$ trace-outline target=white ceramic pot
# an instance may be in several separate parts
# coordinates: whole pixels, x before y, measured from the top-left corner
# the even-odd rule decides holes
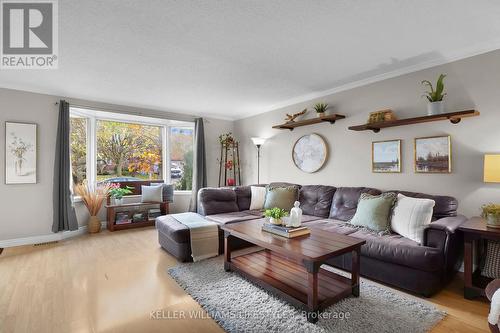
[[[282,220],[281,219],[277,219],[270,217],[270,223],[276,225],[280,225],[282,224]]]
[[[123,198],[117,199],[119,198],[114,198],[114,201],[115,205],[123,205]]]
[[[427,104],[427,114],[430,115],[436,115],[444,113],[444,102],[442,101],[438,101],[436,102],[431,102]]]
[[[325,112],[317,112],[318,119],[319,118],[323,118],[325,116]]]
[[[497,216],[490,214],[488,214],[487,217],[487,226],[489,227],[496,228],[500,228],[500,218]]]

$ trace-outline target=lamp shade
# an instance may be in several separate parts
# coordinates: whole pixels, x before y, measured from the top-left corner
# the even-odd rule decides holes
[[[491,183],[500,183],[500,154],[485,154],[484,157],[484,182]]]
[[[252,137],[251,140],[253,141],[254,145],[258,146],[263,145],[266,140],[265,138],[256,137]]]

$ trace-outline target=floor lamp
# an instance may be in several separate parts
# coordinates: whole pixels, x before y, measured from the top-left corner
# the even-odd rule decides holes
[[[254,144],[257,148],[257,159],[258,163],[257,168],[257,178],[258,176],[257,184],[261,183],[260,182],[260,149],[266,140],[265,138],[253,137],[251,138]]]

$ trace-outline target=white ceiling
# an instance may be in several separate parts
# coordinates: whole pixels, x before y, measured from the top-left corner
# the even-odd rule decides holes
[[[59,70],[0,70],[0,86],[90,100],[163,110],[234,119],[245,117],[297,102],[316,97],[363,82],[368,82],[400,73],[500,48],[500,1],[470,0],[435,0],[321,1],[261,0],[257,1],[225,0],[173,1],[147,0],[59,0]]]

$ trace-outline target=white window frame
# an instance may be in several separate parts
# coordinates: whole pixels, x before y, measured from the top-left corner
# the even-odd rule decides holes
[[[171,160],[170,155],[170,138],[171,128],[185,128],[194,129],[194,122],[179,121],[160,118],[146,117],[114,112],[83,108],[70,105],[70,117],[81,117],[87,119],[87,137],[86,142],[87,146],[86,167],[86,173],[87,181],[91,183],[96,183],[97,179],[97,121],[113,121],[161,127],[162,143],[162,171],[163,179],[167,184],[171,184],[170,171]],[[174,190],[174,194],[191,194],[193,190]],[[194,135],[193,137],[193,149],[194,147]]]

